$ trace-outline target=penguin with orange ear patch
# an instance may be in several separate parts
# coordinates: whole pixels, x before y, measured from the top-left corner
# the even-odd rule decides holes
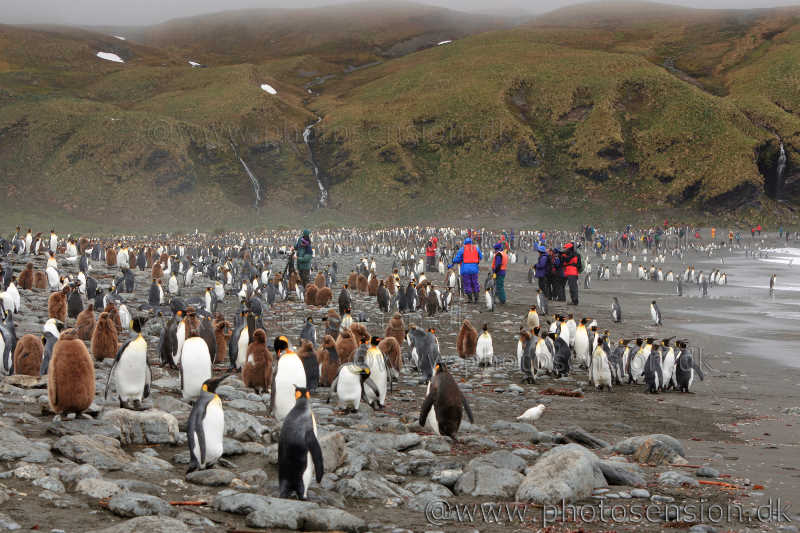
[[[99,361],[106,358],[115,358],[118,348],[118,339],[117,330],[113,320],[106,311],[100,314],[96,324],[91,339],[91,352],[95,359]]]
[[[332,335],[325,335],[320,348],[317,352],[316,357],[319,364],[319,386],[329,387],[339,373],[339,357],[336,348],[336,344]]]
[[[75,328],[77,336],[82,340],[91,340],[95,325],[94,310],[94,305],[91,301],[87,307],[87,308],[80,312],[76,320]]]
[[[341,332],[335,344],[336,353],[338,353],[340,365],[351,362],[357,346],[352,332],[348,329]]]
[[[54,346],[48,374],[48,396],[51,409],[56,413],[56,419],[60,420],[61,416],[73,413],[77,415],[82,413],[91,406],[95,393],[95,374],[92,359],[83,342],[75,336],[72,330],[64,332]]]
[[[51,294],[48,299],[48,318],[54,318],[65,323],[67,319],[67,295],[71,289],[67,286],[62,289],[63,290]]]
[[[29,290],[33,288],[33,277],[34,273],[33,268],[34,267],[33,263],[27,263],[24,270],[20,273],[18,285],[20,289]]]
[[[40,338],[31,334],[26,334],[20,338],[14,351],[13,373],[18,375],[39,376],[40,369],[44,350],[44,346]]]
[[[253,333],[253,342],[248,345],[246,359],[242,369],[242,381],[245,386],[253,389],[259,394],[265,392],[271,382],[272,372],[272,355],[269,351],[266,345],[266,334],[264,330],[260,328]]]
[[[457,351],[459,356],[463,359],[474,356],[476,352],[478,336],[477,332],[468,319],[465,319],[459,332],[457,339]]]

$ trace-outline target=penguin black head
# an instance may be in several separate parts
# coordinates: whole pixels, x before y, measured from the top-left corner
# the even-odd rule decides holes
[[[274,339],[273,347],[276,354],[280,351],[288,349],[289,345],[288,339],[284,336],[279,336]]]
[[[371,347],[372,346],[378,346],[381,340],[380,337],[374,336],[372,336],[370,340]]]
[[[308,322],[306,323],[312,324],[313,322],[313,318],[314,317],[310,316],[308,317],[307,317],[306,321]]]
[[[234,374],[228,373],[222,375],[215,378],[211,378],[205,381],[202,386],[202,390],[207,392],[214,393],[222,381]]]
[[[652,305],[656,305],[656,301],[654,299],[651,303]]]
[[[310,399],[310,392],[305,388],[299,387],[295,387],[295,396],[296,400],[300,400],[304,398],[307,400]]]
[[[445,363],[440,361],[440,362],[436,364],[435,369],[434,369],[436,373],[443,373],[447,372],[447,368],[445,364]]]
[[[652,344],[654,342],[654,338],[647,338],[646,340],[647,344]]]
[[[488,330],[488,324],[484,324],[482,328],[483,331],[487,332]]]
[[[132,319],[130,323],[131,329],[137,333],[141,333],[142,326],[148,321],[148,317],[144,316],[139,316]]]

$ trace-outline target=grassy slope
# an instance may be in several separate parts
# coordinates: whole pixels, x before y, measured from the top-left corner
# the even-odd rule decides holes
[[[9,192],[0,203],[0,223],[30,213],[42,218],[64,216],[142,230],[165,222],[176,228],[253,227],[302,219],[306,224],[456,218],[487,220],[500,214],[528,220],[530,209],[545,204],[571,213],[603,217],[632,212],[647,217],[656,211],[689,208],[682,213],[759,202],[762,210],[775,206],[758,194],[764,184],[757,167],[758,150],[774,159],[776,134],[783,138],[791,159],[800,157],[798,9],[741,12],[692,10],[670,6],[623,3],[565,8],[517,29],[463,37],[471,32],[499,26],[500,22],[409,4],[293,11],[261,10],[176,21],[142,31],[116,32],[142,40],[140,44],[81,29],[0,27],[0,179]],[[317,194],[301,133],[317,112],[326,116],[318,131],[317,160],[331,182],[333,209],[313,210]],[[266,206],[255,214],[250,183],[230,146],[231,138],[266,189]],[[321,97],[309,97],[304,86],[313,76],[336,75],[315,89]],[[127,61],[123,66],[93,57],[99,50],[116,52]],[[391,59],[442,39],[455,37],[457,42]],[[380,60],[379,66],[344,74],[345,65]],[[275,97],[258,88],[265,81],[279,90]],[[188,58],[208,64],[210,68],[190,69]],[[661,67],[667,59],[679,70],[671,73]],[[724,194],[734,190],[749,192],[744,198]]]

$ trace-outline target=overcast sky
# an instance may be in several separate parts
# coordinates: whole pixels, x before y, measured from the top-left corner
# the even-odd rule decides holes
[[[349,2],[348,0],[126,0],[0,0],[0,23],[18,24],[27,23],[51,23],[81,25],[141,25],[157,23],[174,18],[241,8],[266,7],[309,7]],[[570,0],[483,0],[417,0],[420,2],[466,11],[513,10],[523,10],[533,13],[540,13],[578,2]],[[662,0],[662,2],[694,7],[711,8],[742,8],[799,5],[800,0]]]

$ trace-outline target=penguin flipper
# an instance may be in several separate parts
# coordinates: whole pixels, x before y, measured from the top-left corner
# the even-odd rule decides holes
[[[376,398],[380,396],[379,390],[376,384],[371,378],[367,378],[364,382],[364,388],[362,388],[362,397],[366,403],[365,392],[367,386],[375,393]],[[367,402],[374,410],[375,408],[371,403]]]
[[[474,423],[474,420],[472,412],[468,402],[465,396],[462,395],[462,404],[470,422],[470,423]]]
[[[422,405],[420,415],[419,424],[421,427],[425,427],[426,420],[430,411],[433,406],[434,398],[433,390],[431,390],[425,399]]]
[[[324,474],[323,456],[321,448],[317,438],[313,431],[308,431],[306,435],[306,444],[313,461],[315,471],[315,475],[317,483],[320,483]]]
[[[391,374],[390,372],[392,368],[389,363],[388,359],[384,353],[383,358],[384,367],[387,369],[387,373],[389,376],[388,383],[389,381],[389,391],[393,393],[393,384],[392,386],[393,379],[391,378]]]
[[[693,367],[695,371],[702,382],[704,379],[704,375],[702,371],[698,365],[694,363],[693,362]]]
[[[128,346],[132,341],[129,340],[119,349],[115,357],[114,363],[113,363],[108,375],[107,381],[104,394],[104,400],[107,399],[111,377],[112,377],[121,358],[122,354]]]
[[[146,362],[146,379],[143,394],[143,398],[149,398],[151,390],[152,372],[150,365]]]
[[[336,395],[339,376],[337,375],[335,379],[333,381],[330,386],[330,390],[328,398],[326,402],[326,403],[330,403],[331,398],[334,393]]]
[[[277,370],[275,370],[272,376],[270,388],[270,401],[268,414],[274,413],[275,404],[276,380]],[[277,362],[274,366],[277,369]]]

